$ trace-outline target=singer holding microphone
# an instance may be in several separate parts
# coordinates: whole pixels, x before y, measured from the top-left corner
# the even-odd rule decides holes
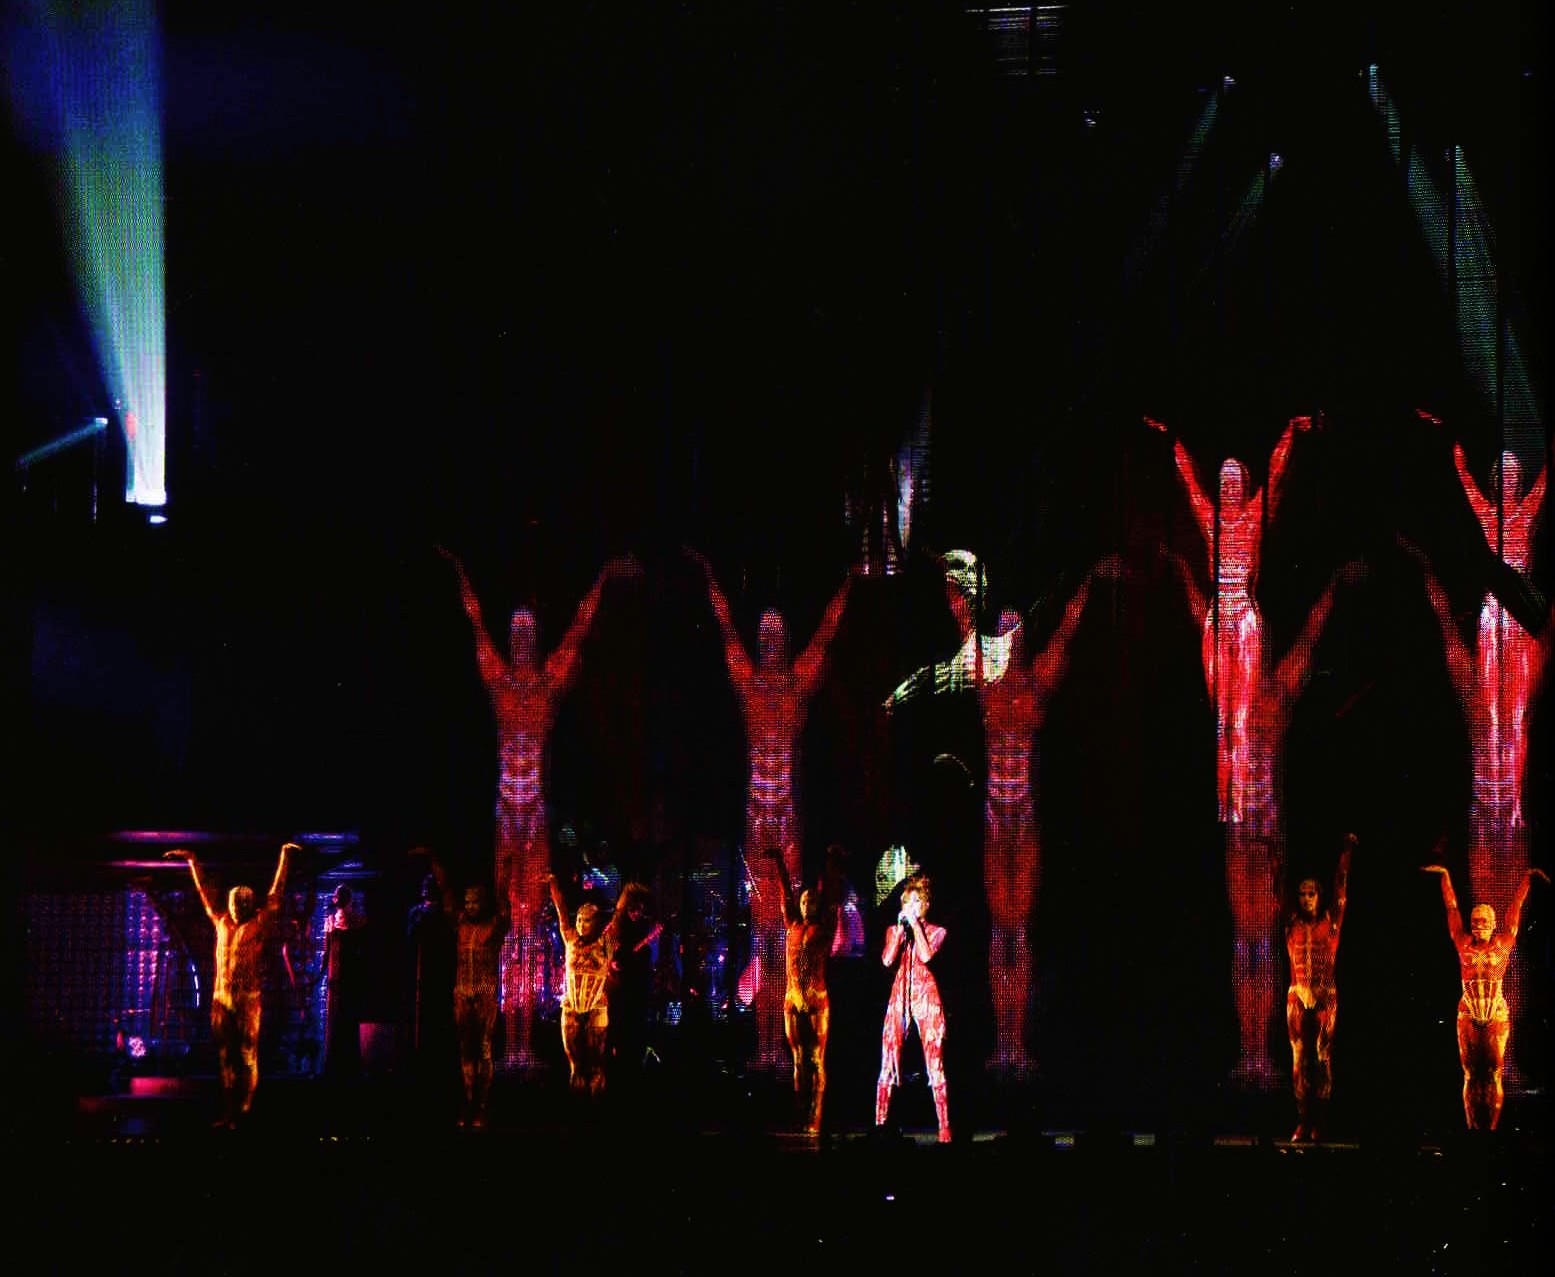
[[[931,901],[931,882],[926,875],[918,874],[905,880],[897,924],[887,930],[882,956],[883,966],[897,967],[886,1012],[882,1040],[882,1065],[876,1092],[876,1126],[883,1126],[887,1120],[892,1089],[900,1083],[900,1052],[910,1024],[916,1024],[937,1116],[939,1143],[951,1142],[946,1081],[943,1064],[945,1020],[937,984],[928,966],[946,938],[946,929],[924,921]]]

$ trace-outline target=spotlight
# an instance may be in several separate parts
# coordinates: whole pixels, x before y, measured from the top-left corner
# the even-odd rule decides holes
[[[1269,170],[1271,174],[1280,171],[1283,165],[1283,158],[1280,152],[1271,152],[1269,156]]]
[[[1222,81],[1222,87],[1227,90],[1233,89],[1236,83],[1233,77],[1228,74],[1223,76]]]

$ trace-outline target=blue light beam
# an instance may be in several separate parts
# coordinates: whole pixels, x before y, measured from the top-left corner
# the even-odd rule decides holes
[[[163,193],[160,118],[160,49],[152,0],[26,0],[31,29],[11,28],[10,54],[27,56],[33,63],[13,77],[13,85],[34,100],[17,103],[20,113],[45,126],[59,163],[61,219],[77,285],[103,375],[127,446],[126,500],[155,507],[166,504],[165,465],[166,386]]]

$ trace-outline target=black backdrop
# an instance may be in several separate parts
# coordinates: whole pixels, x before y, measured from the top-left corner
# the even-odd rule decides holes
[[[1450,439],[1461,434],[1480,473],[1500,445],[1494,411],[1468,388],[1448,306],[1359,75],[1376,61],[1423,153],[1463,145],[1495,229],[1505,299],[1540,387],[1547,343],[1545,40],[1533,12],[1299,5],[1262,17],[1075,3],[1041,54],[1056,74],[1008,78],[959,6],[679,7],[429,19],[267,6],[263,18],[164,5],[170,523],[154,529],[110,508],[93,524],[16,508],[8,653],[18,750],[10,826],[33,858],[116,828],[355,829],[387,873],[420,841],[476,864],[489,841],[494,739],[440,541],[463,554],[494,625],[525,601],[554,641],[606,556],[633,550],[647,569],[637,586],[611,587],[553,742],[553,811],[624,847],[658,801],[668,841],[737,837],[742,799],[738,719],[683,541],[708,551],[748,636],[769,604],[805,639],[854,554],[843,501],[900,443],[932,393],[932,491],[906,571],[856,594],[804,738],[804,822],[811,842],[844,841],[862,865],[889,840],[906,839],[939,874],[942,915],[978,935],[977,806],[932,760],[945,751],[980,765],[970,706],[920,707],[883,733],[872,708],[902,674],[954,642],[927,550],[971,545],[988,560],[993,603],[1059,605],[1095,557],[1120,550],[1134,571],[1096,599],[1040,744],[1044,874],[1038,933],[1038,1029],[1048,1076],[1099,1108],[1195,1097],[1231,1063],[1236,1028],[1222,972],[1230,934],[1213,808],[1213,728],[1186,606],[1151,547],[1193,544],[1166,445],[1139,418],[1168,420],[1205,467],[1235,453],[1260,477],[1287,416],[1324,409],[1325,431],[1299,441],[1258,587],[1272,641],[1282,650],[1330,573],[1361,556],[1371,575],[1337,606],[1290,733],[1286,803],[1292,862],[1328,878],[1342,831],[1359,832],[1340,1016],[1353,1111],[1454,1113],[1453,971],[1434,883],[1414,871],[1442,828],[1461,867],[1468,749],[1424,596],[1392,542],[1400,529],[1429,550],[1466,617],[1484,580],[1477,530],[1451,470]],[[39,140],[13,115],[8,310],[15,324],[15,454],[102,410]],[[1536,705],[1528,787],[1538,861],[1547,861],[1548,729]],[[1531,987],[1523,1053],[1543,1075],[1549,979]],[[975,942],[958,965],[969,1059],[982,1026]],[[1271,150],[1284,162],[1243,234],[1224,232]],[[1192,129],[1226,73],[1236,78],[1178,196]],[[1522,945],[1547,978],[1549,901],[1536,893]],[[1539,533],[1533,578],[1548,590],[1547,533]]]

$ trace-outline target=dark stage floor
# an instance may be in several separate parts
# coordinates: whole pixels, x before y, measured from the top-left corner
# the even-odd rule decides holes
[[[67,1116],[25,1109],[13,1140],[21,1237],[45,1242],[64,1269],[99,1263],[115,1273],[315,1272],[433,1265],[438,1272],[561,1271],[600,1266],[634,1272],[851,1271],[1143,1272],[1328,1273],[1388,1262],[1409,1273],[1540,1272],[1555,1242],[1555,1209],[1543,1096],[1522,1095],[1495,1136],[1375,1137],[1296,1147],[1279,1137],[1289,1097],[1273,1096],[1226,1105],[1223,1122],[1177,1130],[1051,1129],[1015,1096],[980,1096],[983,1111],[1026,1116],[997,1126],[964,1121],[949,1146],[935,1144],[927,1105],[902,1104],[907,1126],[884,1135],[845,1120],[817,1140],[792,1133],[782,1087],[724,1079],[725,1093],[652,1090],[630,1115],[619,1103],[579,1110],[556,1079],[498,1078],[487,1130],[464,1133],[396,1080],[369,1079],[347,1089],[300,1077],[264,1080],[247,1129],[214,1131],[215,1079],[143,1079],[121,1094],[78,1097]]]

